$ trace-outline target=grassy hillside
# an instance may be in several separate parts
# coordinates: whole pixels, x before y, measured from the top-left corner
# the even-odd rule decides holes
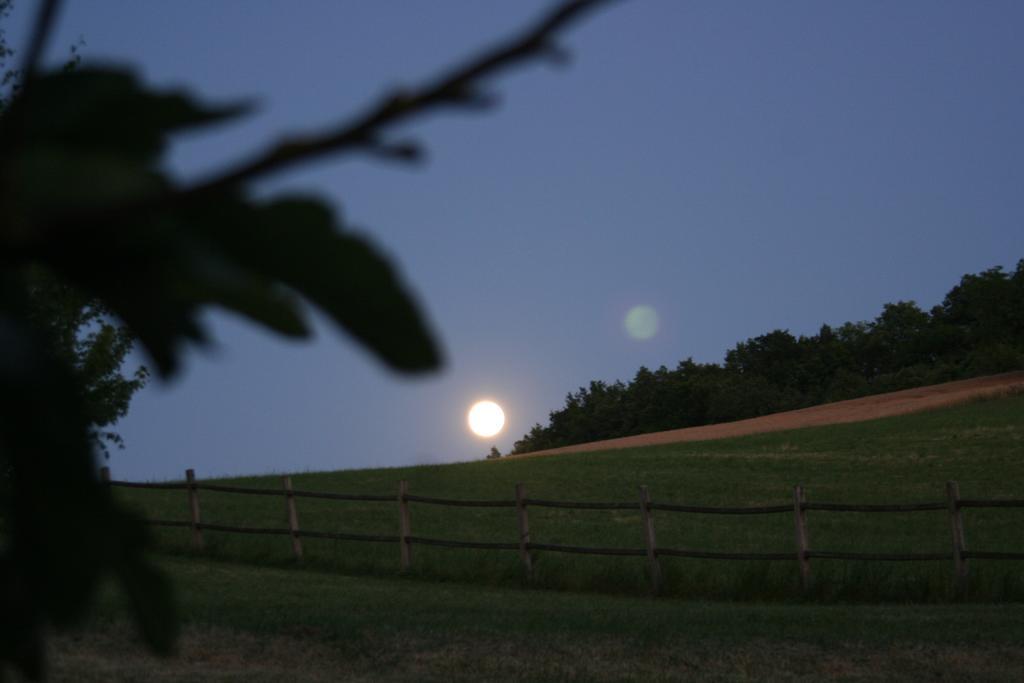
[[[647,484],[655,501],[715,505],[777,504],[791,502],[793,484],[803,484],[810,500],[854,503],[943,501],[945,480],[958,480],[963,498],[1024,497],[1024,395],[909,416],[717,441],[552,457],[518,458],[439,466],[294,474],[295,488],[326,491],[395,494],[398,480],[409,480],[411,493],[458,498],[512,498],[515,482],[525,482],[530,497],[595,501],[636,501],[638,485]],[[810,542],[813,549],[889,552],[948,552],[950,536],[946,512],[876,514],[808,512]],[[949,562],[881,563],[815,560],[815,597],[827,599],[941,600],[949,597]],[[733,562],[663,558],[668,595],[705,598],[776,599],[796,596],[796,562]],[[786,552],[794,549],[792,516],[712,516],[654,512],[660,547]],[[533,542],[643,548],[639,512],[530,509]],[[534,582],[542,587],[640,593],[647,587],[643,558],[607,558],[538,553]],[[508,551],[470,551],[414,546],[413,576],[516,586],[524,581],[517,553]],[[517,535],[513,509],[442,508],[412,503],[412,534],[453,539],[515,542]],[[397,506],[392,503],[358,503],[297,499],[302,529],[397,534]],[[395,574],[398,564],[397,545],[305,540],[306,565],[349,573]],[[210,523],[283,527],[286,519],[282,498],[243,496],[202,491],[203,520]],[[971,550],[1024,550],[1022,510],[965,510],[967,545]],[[230,535],[207,531],[208,555],[277,566],[292,563],[288,538]],[[981,599],[1024,599],[1024,562],[972,560],[972,596]],[[117,490],[117,494],[152,517],[188,519],[184,492]],[[163,528],[158,535],[163,548],[175,553],[189,553],[189,531]],[[245,486],[280,487],[278,476],[229,479]]]

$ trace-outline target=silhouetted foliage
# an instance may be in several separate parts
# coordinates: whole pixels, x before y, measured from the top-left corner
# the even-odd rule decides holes
[[[486,459],[498,459],[502,457],[501,453],[496,446],[492,446],[486,456]]]
[[[30,321],[36,327],[47,331],[47,339],[55,345],[52,350],[74,373],[81,392],[90,434],[95,446],[107,454],[107,444],[122,445],[121,436],[108,428],[126,415],[133,394],[145,385],[149,374],[144,366],[138,367],[130,378],[121,373],[121,367],[134,345],[135,338],[126,327],[118,324],[100,300],[86,296],[76,289],[56,279],[53,275],[38,268],[30,268],[25,271],[26,287],[29,295]]]
[[[170,135],[239,117],[249,109],[244,104],[208,105],[186,92],[146,87],[129,68],[88,68],[39,73],[37,67],[57,14],[58,0],[43,0],[22,62],[18,88],[0,120],[0,468],[10,471],[9,486],[0,488],[0,664],[10,662],[32,679],[43,675],[44,631],[80,619],[101,576],[113,573],[130,600],[146,641],[159,652],[169,652],[177,629],[169,585],[144,558],[146,535],[142,522],[116,504],[97,478],[89,422],[106,418],[89,412],[83,374],[75,372],[76,359],[59,350],[64,328],[41,319],[33,302],[42,275],[100,304],[91,311],[112,316],[136,337],[160,378],[175,374],[187,344],[207,341],[201,311],[213,304],[293,338],[309,335],[304,303],[314,305],[392,369],[419,373],[440,366],[441,351],[404,282],[370,240],[352,230],[324,200],[296,195],[256,200],[247,185],[273,172],[330,154],[360,152],[407,163],[423,156],[417,144],[387,137],[396,124],[439,108],[482,109],[494,101],[479,88],[485,79],[526,60],[565,57],[553,41],[556,33],[600,1],[578,0],[560,5],[525,32],[420,87],[399,90],[359,116],[324,133],[285,140],[216,176],[181,184],[164,173],[163,157]],[[86,357],[80,361],[102,376],[111,363]],[[53,291],[42,296],[48,305],[60,305]]]
[[[52,350],[74,371],[81,389],[89,423],[90,434],[95,444],[104,454],[108,454],[108,443],[122,448],[123,439],[109,427],[126,414],[133,394],[144,386],[148,377],[148,370],[142,365],[129,378],[122,375],[121,368],[134,345],[134,337],[128,328],[118,323],[100,300],[75,289],[42,267],[35,266],[25,269],[24,274],[32,324],[49,330],[49,339],[56,345]],[[0,29],[0,72],[4,75],[0,90],[0,115],[7,108],[9,97],[17,88],[17,70],[8,67],[8,59],[14,54]],[[72,46],[70,58],[63,67],[65,71],[74,70],[80,64],[81,57],[77,46]],[[8,0],[0,0],[0,21],[7,17],[11,4]],[[0,477],[10,476],[7,468],[0,471]]]
[[[723,364],[698,364],[687,358],[672,371],[663,366],[654,371],[642,367],[629,384],[595,381],[567,396],[564,407],[550,413],[548,426],[536,425],[513,446],[515,454],[617,437],[742,419],[877,393],[1024,368],[1024,259],[1008,274],[999,266],[975,275],[967,274],[930,313],[922,310],[913,302],[901,301],[884,305],[882,312],[871,322],[847,322],[835,329],[824,324],[816,335],[795,337],[787,330],[776,330],[740,343],[726,353]]]

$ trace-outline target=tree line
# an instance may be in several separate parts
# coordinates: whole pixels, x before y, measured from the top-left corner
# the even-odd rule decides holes
[[[563,407],[550,413],[548,426],[537,424],[514,445],[513,454],[638,434],[738,420],[835,401],[1024,368],[1024,258],[1010,274],[1000,266],[965,276],[928,312],[911,300],[887,304],[873,321],[847,322],[837,327],[822,325],[817,334],[796,336],[780,328],[739,343],[726,353],[723,363],[699,363],[688,357],[672,369],[662,366],[653,371],[642,366],[630,382],[595,380],[567,396]]]

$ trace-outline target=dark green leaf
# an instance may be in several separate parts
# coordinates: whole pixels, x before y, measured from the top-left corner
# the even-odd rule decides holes
[[[394,369],[413,372],[436,368],[441,362],[440,353],[424,320],[399,276],[368,240],[341,231],[330,209],[321,201],[305,198],[288,198],[260,205],[225,198],[201,206],[189,214],[188,223],[198,239],[210,239],[220,253],[270,280],[284,284],[315,304]]]
[[[78,68],[71,71],[53,72],[34,81],[28,101],[16,99],[5,114],[0,133],[5,148],[9,148],[9,136],[16,136],[24,147],[48,146],[76,152],[91,151],[147,162],[155,161],[165,147],[169,133],[182,129],[229,119],[245,113],[251,107],[241,104],[213,107],[201,106],[182,92],[154,92],[143,87],[130,70],[113,68]]]

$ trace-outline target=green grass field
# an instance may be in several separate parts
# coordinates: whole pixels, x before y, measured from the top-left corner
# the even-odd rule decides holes
[[[855,605],[688,601],[447,583],[426,584],[414,578],[354,577],[296,567],[279,569],[193,558],[163,558],[159,564],[173,578],[184,627],[178,656],[165,661],[148,656],[125,619],[122,598],[113,588],[103,593],[87,629],[56,638],[51,654],[52,681],[359,681],[455,683],[482,681],[556,682],[671,681],[1010,681],[1024,678],[1024,606],[1016,604]]]
[[[590,501],[638,501],[637,486],[648,485],[654,501],[714,505],[782,504],[792,501],[792,485],[802,483],[810,501],[874,503],[942,501],[946,480],[958,480],[963,498],[1024,498],[1024,396],[1020,395],[915,415],[725,440],[562,456],[508,459],[437,466],[292,474],[296,489],[395,495],[399,479],[409,480],[410,493],[456,498],[511,499],[516,481],[525,483],[530,497]],[[666,597],[707,600],[942,601],[951,598],[950,562],[880,563],[814,560],[814,587],[808,596],[798,593],[796,561],[748,562],[663,558]],[[888,552],[949,552],[950,534],[946,511],[882,514],[807,512],[811,549]],[[795,550],[792,515],[748,516],[692,515],[655,511],[658,546],[708,550],[784,552]],[[533,587],[640,595],[648,590],[644,558],[609,558],[538,552]],[[533,542],[643,548],[639,511],[588,511],[530,508]],[[521,588],[525,583],[518,553],[414,546],[411,578]],[[412,534],[449,539],[516,542],[517,532],[514,509],[444,508],[412,503]],[[397,504],[322,501],[301,498],[296,500],[302,529],[396,535],[398,524]],[[395,576],[398,572],[397,545],[304,539],[306,568],[356,575]],[[203,522],[262,527],[286,527],[284,499],[201,491]],[[1024,551],[1024,510],[969,510],[964,511],[968,550]],[[206,533],[206,557],[277,567],[293,565],[288,537]],[[971,597],[975,602],[1024,599],[1024,562],[971,560]],[[186,520],[189,516],[184,492],[117,489],[117,496],[151,517]],[[190,555],[188,529],[159,529],[159,546],[169,554]],[[248,486],[281,487],[279,476],[262,476],[218,481]]]

